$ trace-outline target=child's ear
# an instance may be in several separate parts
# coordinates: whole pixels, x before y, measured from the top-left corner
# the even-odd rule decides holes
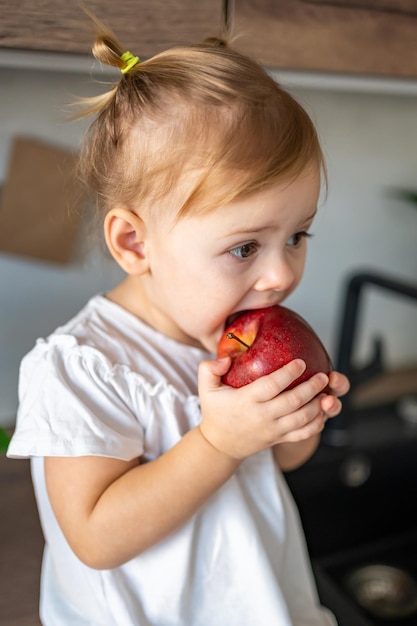
[[[104,226],[104,233],[107,246],[113,257],[122,269],[128,274],[134,274],[138,275],[146,273],[148,269],[148,262],[145,253],[145,239],[146,229],[143,220],[136,214],[125,208],[119,207],[111,209],[105,217]]]

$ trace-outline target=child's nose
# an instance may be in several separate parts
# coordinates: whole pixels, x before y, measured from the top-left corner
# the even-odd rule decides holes
[[[279,291],[285,291],[291,288],[295,284],[296,276],[294,269],[288,261],[284,259],[276,259],[261,267],[261,273],[254,288],[259,291],[266,291],[270,290]]]

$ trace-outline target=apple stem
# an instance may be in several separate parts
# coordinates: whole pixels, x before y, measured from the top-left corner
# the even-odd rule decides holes
[[[242,339],[237,336],[232,332],[229,332],[226,334],[226,338],[229,339],[233,339],[237,341],[247,348],[247,350],[250,346],[243,341]]]

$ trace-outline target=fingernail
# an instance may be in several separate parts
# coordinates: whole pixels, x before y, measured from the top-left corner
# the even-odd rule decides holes
[[[303,372],[306,368],[306,364],[305,361],[299,358],[298,357],[295,361],[300,369],[301,369],[301,367]]]

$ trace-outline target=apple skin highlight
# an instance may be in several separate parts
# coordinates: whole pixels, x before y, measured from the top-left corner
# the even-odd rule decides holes
[[[282,367],[289,362],[296,358],[302,358],[306,364],[306,370],[286,389],[290,389],[307,380],[317,372],[322,372],[329,374],[332,369],[331,360],[325,348],[313,329],[301,316],[290,309],[280,305],[244,312],[235,319],[226,327],[218,346],[218,358],[230,356],[232,360],[231,366],[226,374],[222,378],[223,383],[236,388],[243,386]],[[226,337],[232,333],[249,347],[244,346],[239,340],[232,337]]]

